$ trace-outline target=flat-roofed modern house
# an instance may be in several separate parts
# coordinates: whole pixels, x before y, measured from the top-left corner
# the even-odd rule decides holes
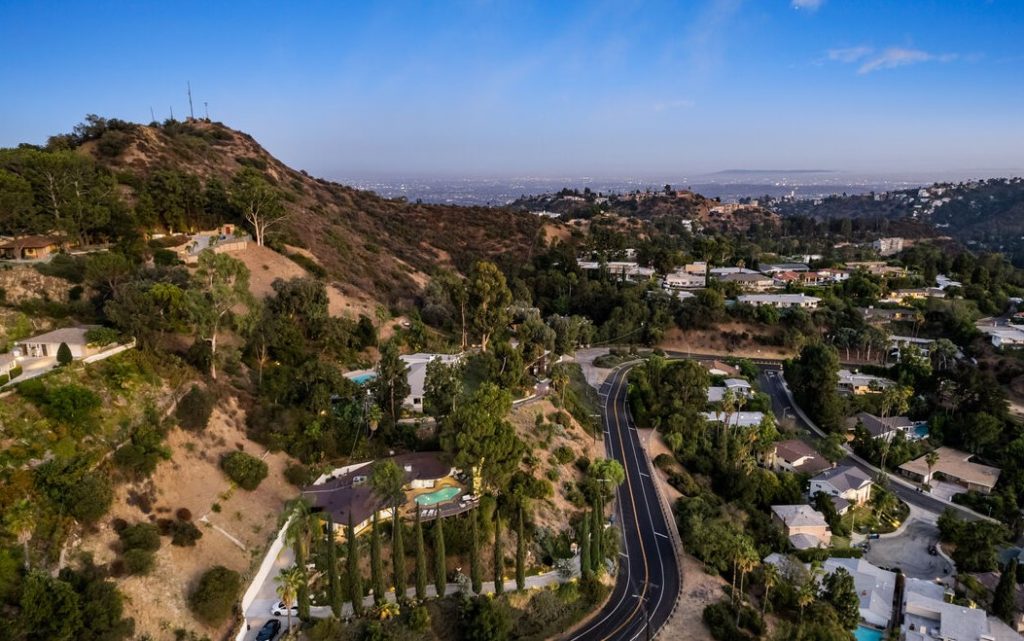
[[[698,274],[680,270],[665,275],[662,282],[662,287],[667,290],[699,289],[705,287],[706,283],[706,276],[703,274]]]
[[[896,383],[883,377],[855,372],[843,369],[838,372],[839,379],[838,384],[838,391],[843,394],[861,395],[863,394],[880,392]]]
[[[999,468],[971,462],[972,454],[944,446],[936,449],[935,453],[940,457],[930,470],[924,456],[905,463],[899,467],[900,474],[921,483],[931,483],[932,479],[946,480],[960,485],[969,490],[974,490],[986,494],[990,493],[998,481],[1001,472]]]
[[[774,279],[759,273],[734,273],[722,275],[716,278],[723,283],[737,283],[743,291],[764,291],[770,289],[774,286]]]
[[[801,293],[799,294],[757,294],[741,295],[737,297],[737,302],[741,304],[747,304],[755,307],[768,306],[779,308],[795,308],[816,309],[822,299]]]
[[[728,427],[734,427],[745,428],[758,426],[765,417],[765,413],[754,411],[740,411],[728,414],[724,412],[705,412],[704,415],[707,421],[723,423]]]
[[[832,534],[827,522],[822,514],[808,505],[775,505],[771,507],[773,519],[782,527],[791,544],[799,550],[830,546]]]
[[[775,264],[765,264],[760,267],[760,272],[767,275],[772,275],[783,272],[807,272],[809,269],[809,265],[802,263],[777,263]]]

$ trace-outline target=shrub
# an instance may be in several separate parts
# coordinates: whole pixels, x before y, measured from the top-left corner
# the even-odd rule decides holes
[[[45,394],[45,410],[48,415],[59,422],[75,426],[83,426],[103,404],[100,397],[88,388],[72,384],[56,386]]]
[[[188,522],[192,520],[192,515],[191,511],[187,508],[181,507],[176,512],[176,516],[179,520]]]
[[[11,380],[18,378],[23,372],[23,368],[20,366],[15,366],[9,370],[9,375]]]
[[[153,552],[142,549],[130,549],[123,554],[123,558],[124,568],[127,573],[133,575],[145,575],[150,573],[155,565],[155,556]]]
[[[251,491],[256,489],[268,473],[268,467],[266,463],[257,458],[243,452],[235,451],[223,457],[220,465],[228,477],[243,489]]]
[[[574,460],[575,456],[571,448],[563,445],[556,448],[553,452],[554,457],[559,464],[566,464],[571,462]]]
[[[120,340],[120,332],[114,329],[106,327],[95,327],[86,331],[85,337],[88,344],[100,347],[116,343]]]
[[[203,535],[202,531],[194,524],[188,521],[176,520],[169,525],[168,531],[172,538],[171,543],[176,546],[183,547],[193,547]]]
[[[413,631],[420,632],[426,631],[430,626],[431,621],[429,612],[427,608],[422,606],[414,608],[410,611],[408,625]]]
[[[140,550],[153,552],[159,549],[160,545],[160,532],[157,526],[147,523],[140,522],[135,524],[126,526],[119,532],[122,548],[126,552],[130,550]]]
[[[113,490],[109,481],[105,478],[93,473],[87,473],[76,484],[70,487],[65,504],[70,514],[77,520],[84,523],[93,523],[102,517],[108,510],[113,500]]]
[[[216,625],[224,621],[232,612],[242,586],[241,576],[236,572],[222,566],[215,566],[206,572],[188,598],[189,607],[199,620],[211,625]]]
[[[10,378],[7,374],[4,374],[0,375],[0,386],[2,386],[8,383],[10,379]]]
[[[182,428],[193,431],[200,431],[206,428],[214,406],[215,400],[213,394],[203,389],[197,385],[193,385],[191,389],[180,399],[175,410],[175,415]]]
[[[288,482],[297,487],[304,487],[310,485],[315,479],[312,470],[307,466],[301,464],[293,463],[288,466],[285,471],[285,477]]]
[[[61,366],[65,366],[69,364],[73,361],[73,356],[69,346],[64,341],[59,345],[56,357],[57,363]]]

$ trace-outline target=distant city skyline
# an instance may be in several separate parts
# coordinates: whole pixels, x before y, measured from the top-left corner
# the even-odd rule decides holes
[[[140,122],[188,115],[185,87],[191,81],[196,116],[205,114],[250,134],[284,162],[319,176],[342,180],[353,177],[704,176],[727,169],[811,169],[874,174],[1011,174],[1024,166],[1024,86],[1019,77],[1024,64],[1024,3],[1002,0],[952,3],[930,0],[842,2],[838,0],[708,0],[697,2],[528,2],[469,0],[443,3],[386,2],[345,6],[341,3],[76,3],[8,2],[0,8],[0,146],[45,142],[46,136],[68,130],[88,112]]]

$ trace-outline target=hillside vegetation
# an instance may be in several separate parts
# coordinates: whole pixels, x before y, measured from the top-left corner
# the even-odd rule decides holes
[[[0,151],[0,235],[41,234],[59,231],[80,244],[110,242],[132,245],[154,231],[173,233],[210,229],[224,222],[246,223],[245,216],[253,191],[277,202],[285,217],[268,229],[268,243],[281,250],[285,244],[309,250],[320,268],[348,294],[363,294],[385,304],[410,303],[418,294],[426,276],[442,265],[466,272],[472,263],[487,256],[514,263],[528,258],[540,235],[540,218],[492,208],[431,205],[392,200],[312,176],[284,165],[246,134],[213,122],[194,120],[141,125],[91,116],[72,133],[52,137],[44,147],[24,146]]]

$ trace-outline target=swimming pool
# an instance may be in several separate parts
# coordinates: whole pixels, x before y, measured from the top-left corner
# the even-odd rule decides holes
[[[929,428],[927,424],[919,424],[914,427],[914,434],[917,439],[923,439],[929,437]]]
[[[372,380],[376,377],[376,373],[364,373],[351,378],[352,381],[359,385],[362,385]]]
[[[859,641],[882,641],[884,634],[882,631],[864,626],[859,626],[854,633],[855,638]]]
[[[461,492],[460,488],[449,486],[440,489],[432,493],[420,495],[415,498],[415,502],[420,505],[428,506],[446,502],[454,498]]]

